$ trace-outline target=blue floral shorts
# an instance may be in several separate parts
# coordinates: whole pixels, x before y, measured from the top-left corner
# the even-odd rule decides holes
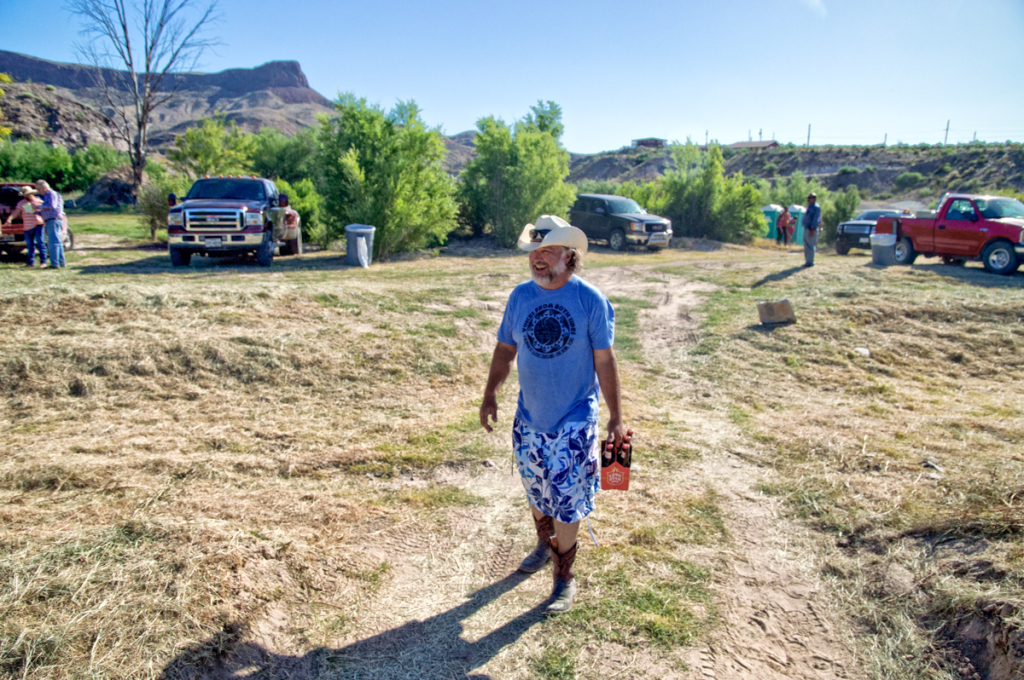
[[[533,430],[516,418],[513,427],[513,445],[516,463],[531,506],[562,523],[575,523],[586,517],[594,509],[594,498],[600,486],[600,471],[598,427],[596,422],[569,422],[556,433],[544,433]]]

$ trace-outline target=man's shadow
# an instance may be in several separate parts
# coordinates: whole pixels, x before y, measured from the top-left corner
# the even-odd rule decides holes
[[[770,282],[774,282],[783,280],[801,271],[804,268],[800,266],[796,266],[766,276],[750,286],[752,290],[760,287]]]
[[[544,618],[544,602],[508,621],[475,642],[462,640],[462,622],[528,578],[529,574],[515,572],[495,583],[476,591],[466,603],[422,621],[413,621],[338,649],[318,648],[302,656],[277,655],[254,643],[242,641],[244,626],[228,624],[222,633],[183,650],[164,668],[161,676],[164,680],[289,679],[314,679],[324,677],[355,678],[428,677],[484,680],[487,675],[469,675],[470,671],[484,665]]]

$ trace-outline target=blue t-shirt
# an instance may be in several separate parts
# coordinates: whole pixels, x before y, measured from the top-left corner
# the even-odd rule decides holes
[[[557,431],[563,423],[587,421],[596,422],[598,418],[599,385],[593,359],[593,351],[611,348],[614,340],[614,311],[605,295],[596,288],[574,275],[567,284],[557,290],[546,290],[531,280],[518,285],[511,293],[498,334],[499,341],[516,347],[520,390],[516,417],[533,429],[548,433]]]

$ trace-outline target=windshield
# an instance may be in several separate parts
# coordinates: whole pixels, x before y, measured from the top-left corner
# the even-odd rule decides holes
[[[856,220],[873,221],[885,216],[894,215],[898,214],[898,212],[894,210],[870,210],[861,213],[854,218]]]
[[[187,194],[186,199],[228,199],[261,201],[266,199],[263,183],[257,180],[211,178],[197,181]]]
[[[635,201],[631,199],[615,199],[608,201],[609,209],[610,213],[614,214],[629,213],[645,213],[644,209]]]
[[[975,202],[982,216],[988,219],[1009,218],[1024,218],[1024,203],[1016,199],[1004,198],[996,198],[992,199],[975,199]]]

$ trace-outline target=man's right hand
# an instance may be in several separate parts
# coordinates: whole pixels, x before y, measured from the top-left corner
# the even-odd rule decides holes
[[[495,396],[485,396],[479,411],[481,426],[488,432],[492,432],[493,429],[489,422],[497,423],[497,418],[498,404]]]

